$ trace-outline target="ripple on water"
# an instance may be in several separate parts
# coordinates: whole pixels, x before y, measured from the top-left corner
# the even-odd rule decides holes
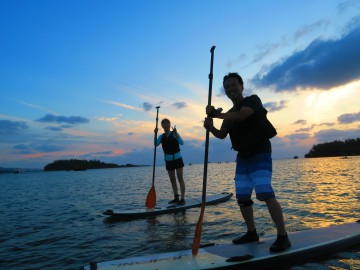
[[[198,221],[200,209],[190,209],[185,212],[132,221],[121,222],[110,220],[102,215],[104,209],[138,209],[143,208],[152,177],[152,167],[93,170],[81,172],[64,172],[32,173],[0,175],[1,195],[0,226],[0,264],[8,270],[42,269],[53,270],[74,269],[91,261],[99,261],[117,259],[187,249],[191,248],[195,227]],[[278,199],[282,206],[288,231],[297,231],[349,222],[359,219],[360,183],[360,158],[354,157],[351,161],[338,159],[306,159],[274,161],[273,185]],[[201,241],[203,243],[216,242],[228,242],[246,231],[246,227],[241,217],[235,198],[233,196],[229,201],[216,205],[206,206]],[[360,245],[337,254],[296,265],[286,269],[359,269]],[[208,164],[207,194],[211,195],[225,191],[234,193],[234,163]],[[203,166],[195,164],[184,168],[188,198],[197,198],[201,196],[202,188]],[[266,205],[254,199],[254,213],[258,231],[260,236],[275,234],[276,230],[267,210]],[[156,168],[156,178],[155,183],[158,202],[165,202],[172,198],[171,188],[165,168],[160,166]]]

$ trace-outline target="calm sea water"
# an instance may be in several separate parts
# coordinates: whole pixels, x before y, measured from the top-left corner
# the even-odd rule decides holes
[[[184,213],[170,214],[139,220],[114,222],[101,214],[104,209],[130,209],[143,208],[147,193],[151,186],[152,176],[152,166],[146,167],[60,172],[50,172],[7,174],[0,174],[0,269],[43,269],[52,270],[77,269],[88,262],[110,260],[187,249],[191,249],[195,227],[199,217],[200,209],[189,209]],[[273,184],[277,197],[283,208],[288,231],[297,231],[360,220],[360,157],[353,157],[346,159],[334,158],[274,160]],[[206,207],[202,235],[202,242],[228,242],[246,231],[234,198],[224,203]],[[335,254],[311,261],[299,263],[285,269],[360,269],[360,245]],[[208,164],[207,193],[209,195],[225,191],[234,192],[233,180],[235,163]],[[202,194],[203,164],[185,166],[184,171],[187,188],[187,197],[197,198]],[[261,236],[277,234],[265,205],[257,201],[254,205],[257,229]],[[163,166],[156,166],[155,184],[158,203],[165,202],[173,198],[166,170]]]

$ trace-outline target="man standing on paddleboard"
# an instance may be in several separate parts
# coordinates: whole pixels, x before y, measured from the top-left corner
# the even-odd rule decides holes
[[[164,153],[164,157],[166,165],[166,169],[168,172],[174,194],[174,200],[170,201],[169,204],[173,204],[184,205],[186,200],[184,199],[185,193],[185,183],[183,177],[183,169],[184,165],[179,146],[184,144],[184,142],[177,131],[176,126],[170,132],[171,125],[170,120],[166,119],[161,120],[161,125],[165,132],[159,136],[155,142],[155,146],[159,146],[161,142]],[[179,198],[176,176],[179,182],[180,188],[181,197]],[[155,128],[154,132],[157,133],[157,128]]]
[[[223,85],[226,95],[233,103],[233,107],[225,113],[215,109],[214,106],[207,106],[206,109],[207,116],[204,122],[204,127],[210,131],[214,136],[220,139],[224,139],[229,133],[233,149],[238,152],[236,160],[235,185],[237,202],[240,207],[240,211],[244,219],[247,226],[247,233],[233,240],[233,244],[240,244],[244,243],[255,242],[259,240],[255,225],[253,214],[253,203],[251,196],[254,188],[255,190],[257,199],[266,203],[270,214],[277,228],[277,239],[270,247],[270,252],[278,252],[283,251],[291,246],[285,227],[282,210],[271,185],[272,169],[271,144],[269,139],[276,135],[276,131],[266,117],[267,112],[263,106],[260,98],[256,95],[252,95],[248,97],[243,97],[243,81],[240,75],[236,73],[230,73],[223,78]],[[224,119],[220,129],[215,128],[213,124],[213,118]]]

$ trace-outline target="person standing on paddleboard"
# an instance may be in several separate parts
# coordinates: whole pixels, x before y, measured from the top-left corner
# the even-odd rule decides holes
[[[220,139],[224,139],[229,134],[233,149],[237,152],[235,178],[236,196],[240,211],[244,219],[247,226],[247,233],[233,240],[233,244],[239,244],[260,241],[256,229],[253,214],[253,203],[251,196],[254,188],[255,190],[257,199],[266,203],[270,214],[277,228],[277,239],[270,247],[270,252],[276,252],[283,251],[290,247],[291,243],[288,238],[284,223],[282,209],[279,203],[275,197],[274,191],[271,185],[272,169],[271,144],[269,139],[276,135],[276,131],[266,117],[267,112],[260,99],[257,95],[252,95],[248,97],[243,96],[244,87],[242,77],[237,73],[230,73],[223,78],[223,87],[228,98],[233,102],[233,107],[227,112],[223,114],[220,110],[208,105],[206,109],[207,116],[204,122],[204,127],[210,131],[214,136]],[[223,119],[220,129],[215,128],[213,124],[213,118]]]
[[[185,183],[183,177],[183,169],[184,165],[179,146],[184,144],[184,142],[177,131],[176,126],[170,132],[171,126],[171,121],[165,118],[161,121],[161,125],[165,132],[159,136],[155,142],[155,146],[159,146],[161,142],[164,153],[164,157],[166,165],[166,169],[168,172],[174,194],[174,199],[168,203],[172,204],[185,205],[185,198],[184,200],[185,193]],[[178,188],[176,179],[176,175],[179,182],[180,187],[180,191],[181,197],[179,198]],[[154,132],[157,133],[157,128],[155,128]]]

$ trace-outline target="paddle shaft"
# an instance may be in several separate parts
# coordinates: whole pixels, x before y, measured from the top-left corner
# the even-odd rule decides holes
[[[202,195],[201,213],[196,227],[194,239],[192,249],[192,253],[193,255],[197,255],[200,244],[201,235],[203,219],[205,210],[206,200],[206,195],[207,177],[208,159],[209,137],[210,133],[209,129],[206,129],[205,151],[204,160],[203,180]],[[209,78],[209,83],[208,102],[208,106],[211,106],[212,88],[213,72],[213,68],[214,54],[215,46],[212,46],[211,51],[210,49],[211,55],[210,69]]]
[[[203,181],[202,200],[202,202],[205,206],[206,199],[206,195],[207,175],[208,162],[209,142],[209,137],[210,133],[209,129],[206,129],[205,151],[204,162]],[[211,106],[212,90],[213,71],[213,67],[214,55],[215,46],[213,46],[210,51],[211,53],[211,60],[209,78],[209,85],[208,102],[208,106]]]
[[[157,109],[156,120],[156,126],[154,138],[154,149],[153,166],[153,172],[152,181],[152,185],[154,185],[155,175],[155,171],[156,155],[156,147],[157,149],[156,142],[157,138],[158,124],[158,115],[160,106],[157,106],[156,109]]]
[[[156,120],[156,126],[154,138],[154,151],[153,166],[153,170],[152,185],[149,191],[146,199],[145,206],[148,208],[154,208],[156,204],[156,194],[154,182],[155,180],[155,172],[156,154],[156,145],[158,126],[158,118],[159,106],[157,106],[156,109],[157,109]]]

